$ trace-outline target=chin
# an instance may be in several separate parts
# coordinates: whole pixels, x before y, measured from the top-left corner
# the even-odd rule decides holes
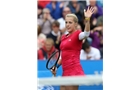
[[[66,31],[71,32],[73,30],[68,30]]]
[[[73,31],[72,29],[70,29],[66,31],[70,32],[74,32]]]

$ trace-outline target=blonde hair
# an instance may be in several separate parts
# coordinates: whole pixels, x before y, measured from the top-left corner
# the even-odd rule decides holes
[[[67,14],[66,17],[73,17],[75,23],[78,23],[78,19],[76,15],[74,14]]]
[[[52,38],[48,38],[47,37],[46,42],[50,42],[53,46],[54,44],[54,40]]]
[[[38,39],[41,39],[46,40],[46,36],[44,34],[40,33],[38,37]]]

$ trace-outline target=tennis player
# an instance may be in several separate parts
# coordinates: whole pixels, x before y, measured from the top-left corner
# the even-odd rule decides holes
[[[86,22],[85,29],[83,33],[81,30],[77,30],[76,28],[78,24],[78,19],[76,15],[74,14],[67,14],[66,17],[66,27],[68,34],[63,35],[61,39],[60,49],[61,51],[61,61],[59,61],[59,65],[60,64],[62,65],[63,75],[62,73],[63,78],[65,76],[79,76],[83,75],[84,77],[84,72],[81,65],[80,64],[80,51],[82,47],[82,43],[83,39],[87,38],[89,36],[90,32],[90,18],[94,12],[94,8],[92,7],[88,7],[87,10],[84,10],[84,14]],[[78,86],[61,86],[60,90],[78,90]],[[56,73],[56,70],[55,72],[53,71],[52,73]]]

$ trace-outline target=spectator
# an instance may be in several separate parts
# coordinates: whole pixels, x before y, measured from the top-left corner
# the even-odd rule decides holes
[[[101,60],[103,57],[103,17],[102,16],[98,18],[97,21],[97,27],[96,27],[92,30],[91,31],[90,36],[88,36],[92,39],[91,46],[96,48],[100,50],[101,56]]]
[[[95,12],[92,16],[93,19],[96,18],[96,20],[99,16],[103,16],[103,11],[102,7],[98,6],[98,4],[96,2],[98,1],[94,0],[90,0],[89,2],[90,6],[94,7],[95,11]]]
[[[96,48],[93,47],[88,44],[90,43],[84,42],[82,48],[82,49],[80,53],[80,59],[83,60],[99,60],[101,58],[100,51]]]
[[[47,60],[52,54],[53,53],[57,50],[54,45],[54,42],[52,38],[47,38],[45,42],[44,48],[43,46],[42,48],[38,50],[38,60]]]
[[[71,13],[71,11],[69,7],[66,7],[64,8],[62,13],[63,17],[62,17],[57,20],[60,24],[60,29],[62,34],[65,34],[66,33],[65,22],[65,17],[66,15]]]
[[[71,12],[75,14],[77,16],[79,21],[77,22],[81,24],[82,22],[83,24],[83,20],[84,14],[83,16],[84,11],[83,13],[84,9],[84,8],[83,4],[80,3],[76,0],[71,0],[68,5],[69,9],[70,7]]]
[[[47,36],[47,38],[51,38],[55,41],[54,42],[55,47],[59,50],[60,43],[61,33],[59,28],[60,24],[58,21],[54,21],[52,24],[52,30]]]
[[[46,35],[50,33],[51,31],[51,25],[54,20],[51,16],[50,14],[50,10],[46,8],[44,8],[43,11],[43,18],[42,19],[38,19],[38,24],[41,28],[42,29],[41,32]]]
[[[101,41],[100,41],[102,38],[102,34],[101,30],[102,32],[102,27],[100,26],[95,28],[94,29],[93,31],[92,29],[89,37],[92,38],[92,42],[91,46],[92,46],[96,48],[100,49],[101,45]]]
[[[97,25],[97,21],[98,17],[103,16],[103,11],[102,7],[98,6],[96,2],[98,1],[95,0],[89,0],[89,5],[87,7],[90,5],[90,6],[94,7],[95,12],[96,13],[92,14],[92,16],[90,20],[91,25],[90,28],[91,30],[95,28]],[[82,28],[85,26],[83,25],[82,24],[83,27]]]
[[[46,36],[45,35],[41,33],[41,29],[39,25],[38,28],[38,32],[37,45],[37,50],[38,50],[44,46],[44,43],[46,39]]]
[[[50,11],[52,17],[56,20],[62,17],[62,11],[64,3],[62,3],[56,0],[51,1],[49,4],[46,5],[46,9],[47,7]]]

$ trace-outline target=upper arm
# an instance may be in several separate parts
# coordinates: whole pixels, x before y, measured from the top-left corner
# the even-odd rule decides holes
[[[89,32],[85,31],[84,32],[80,32],[79,36],[79,40],[82,40],[88,37],[89,37],[90,33],[90,30]]]

